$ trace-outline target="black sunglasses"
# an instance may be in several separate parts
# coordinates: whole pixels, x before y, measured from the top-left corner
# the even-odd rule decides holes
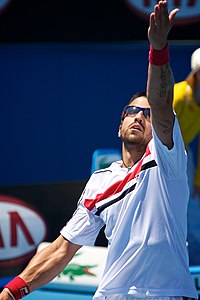
[[[126,116],[134,117],[137,114],[141,111],[142,111],[144,116],[146,119],[150,119],[150,108],[144,108],[137,106],[126,106],[123,111],[122,113],[121,120],[123,121]]]

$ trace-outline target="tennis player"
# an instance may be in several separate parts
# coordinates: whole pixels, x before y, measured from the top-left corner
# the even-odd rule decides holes
[[[187,226],[186,217],[189,192],[186,172],[187,158],[178,122],[172,108],[174,80],[169,63],[169,55],[167,37],[179,9],[175,9],[168,13],[167,1],[163,0],[154,6],[154,11],[150,16],[148,35],[150,45],[147,87],[147,95],[144,93],[135,95],[123,111],[119,128],[119,135],[122,141],[122,161],[115,162],[108,168],[94,172],[87,184],[78,203],[77,209],[73,216],[62,230],[59,237],[46,248],[34,256],[24,271],[6,285],[0,296],[0,300],[17,300],[49,282],[64,269],[79,248],[83,245],[93,245],[100,230],[106,223],[105,234],[108,240],[108,253],[106,265],[98,288],[94,296],[94,300],[123,300],[128,299],[179,300],[198,297],[189,270],[186,243],[186,230]],[[133,79],[135,75],[133,70]]]

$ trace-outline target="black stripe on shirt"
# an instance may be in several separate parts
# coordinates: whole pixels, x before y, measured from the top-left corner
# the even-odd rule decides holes
[[[157,164],[155,160],[151,160],[153,161],[150,161],[146,163],[143,165],[142,166],[141,171],[144,170],[157,166]]]
[[[111,205],[116,203],[121,200],[128,194],[134,190],[136,186],[136,183],[130,187],[123,192],[122,192],[120,196],[104,204],[98,208],[95,214],[95,215],[99,216],[102,211]],[[148,162],[143,165],[142,166],[141,171],[144,170],[157,166],[157,162],[156,164],[155,160],[151,160],[153,161]]]
[[[102,170],[95,171],[94,174],[104,173],[107,172],[111,172],[112,174],[112,170],[108,169],[100,169]]]
[[[135,189],[136,183],[135,184],[127,189],[123,192],[122,193],[120,196],[104,204],[98,208],[96,213],[94,214],[97,215],[99,216],[102,211],[106,208],[115,203],[121,200],[128,194]]]

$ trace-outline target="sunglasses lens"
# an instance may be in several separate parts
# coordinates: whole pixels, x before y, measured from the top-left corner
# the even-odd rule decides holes
[[[122,114],[122,119],[123,119],[127,116],[134,116],[140,112],[141,111],[143,111],[143,115],[144,113],[145,118],[150,118],[150,108],[143,108],[135,106],[127,106],[124,110],[124,112]]]
[[[133,116],[137,114],[140,110],[140,108],[135,106],[131,106],[127,107],[127,109],[125,111],[126,115],[129,116],[133,115]]]
[[[151,109],[147,108],[143,111],[143,113],[145,117],[146,118],[150,118],[150,110]]]

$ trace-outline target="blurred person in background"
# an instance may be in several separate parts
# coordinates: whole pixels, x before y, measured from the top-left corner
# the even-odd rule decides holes
[[[173,106],[177,115],[185,145],[188,153],[188,176],[190,191],[190,199],[188,207],[188,244],[190,265],[200,265],[200,47],[192,53],[191,60],[191,71],[185,80],[174,85],[174,97]]]

